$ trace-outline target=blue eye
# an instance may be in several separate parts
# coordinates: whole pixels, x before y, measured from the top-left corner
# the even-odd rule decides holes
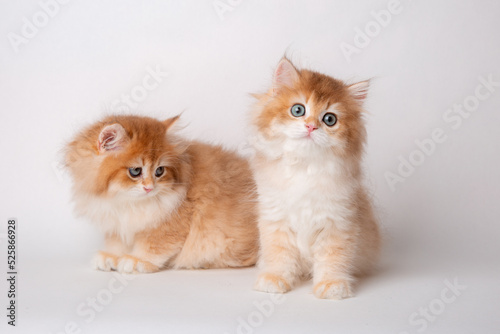
[[[142,171],[142,168],[140,167],[136,167],[138,168],[129,168],[128,170],[131,177],[135,178],[141,175]]]
[[[323,118],[323,122],[328,126],[331,127],[337,123],[337,117],[332,113],[326,113]]]
[[[305,113],[305,107],[301,104],[296,104],[292,106],[291,110],[290,110],[292,115],[295,117],[300,117],[304,115]]]
[[[158,177],[162,176],[164,173],[165,168],[161,166],[157,168],[155,172],[155,176]]]

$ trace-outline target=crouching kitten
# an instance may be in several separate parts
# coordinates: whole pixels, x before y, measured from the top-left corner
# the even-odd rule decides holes
[[[254,288],[264,292],[281,293],[288,292],[300,278],[313,276],[314,294],[320,298],[341,299],[351,296],[354,277],[371,269],[379,253],[379,232],[370,201],[363,186],[361,164],[365,134],[362,105],[367,93],[368,81],[349,85],[333,78],[313,71],[299,70],[285,57],[279,64],[275,72],[272,87],[267,93],[255,96],[259,99],[252,114],[254,131],[253,144],[256,150],[253,165],[258,190],[260,217],[259,222],[261,253],[259,263],[261,271]]]
[[[254,182],[247,162],[234,153],[215,146],[183,140],[176,136],[172,128],[178,117],[160,121],[151,118],[134,116],[112,116],[96,123],[79,133],[66,147],[66,163],[74,180],[73,191],[76,212],[96,223],[105,235],[105,250],[98,252],[94,261],[95,268],[103,271],[114,270],[126,273],[140,272],[145,273],[155,272],[163,268],[210,268],[250,266],[256,263],[258,247],[258,232],[256,224],[256,199]]]

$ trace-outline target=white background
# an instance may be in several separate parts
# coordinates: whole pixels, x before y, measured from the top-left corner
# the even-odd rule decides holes
[[[39,1],[2,1],[0,5],[0,145],[2,174],[0,178],[0,233],[5,233],[7,219],[14,216],[19,222],[18,333],[62,333],[71,322],[82,333],[112,332],[205,333],[235,333],[244,321],[258,326],[239,329],[242,333],[446,333],[499,333],[499,238],[500,86],[455,129],[442,118],[453,105],[472,101],[480,76],[500,82],[500,3],[496,1],[401,1],[401,12],[348,61],[340,49],[342,43],[354,44],[356,31],[376,22],[370,12],[386,9],[389,1],[233,1],[234,9],[219,16],[211,1],[70,1],[16,49],[8,39],[15,34],[22,36],[22,28],[42,11]],[[269,86],[273,69],[285,51],[299,65],[352,82],[374,77],[367,105],[368,148],[366,162],[367,182],[374,195],[386,244],[380,273],[360,283],[355,298],[342,301],[317,300],[312,294],[312,282],[305,282],[263,315],[255,303],[269,305],[271,296],[251,290],[257,269],[196,271],[170,271],[135,277],[89,322],[75,310],[89,298],[103,297],[113,274],[92,271],[88,262],[103,240],[91,224],[72,215],[69,177],[59,166],[59,151],[77,130],[110,112],[112,102],[140,87],[149,67],[170,73],[131,112],[162,118],[170,117],[184,110],[185,136],[221,144],[245,152],[246,121],[252,100],[248,93],[264,91]],[[429,139],[434,128],[441,128],[446,138],[415,170],[392,190],[385,179],[388,172],[397,173],[401,158],[418,157],[416,140]],[[465,287],[452,303],[443,303],[441,293],[447,293],[446,283],[456,281]],[[6,305],[7,284],[1,273],[0,304]],[[3,234],[0,265],[6,268],[6,242]],[[14,332],[7,323],[3,306],[0,329]],[[429,308],[427,320],[419,314]]]

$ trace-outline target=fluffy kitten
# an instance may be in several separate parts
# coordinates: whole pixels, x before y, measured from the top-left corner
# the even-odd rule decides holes
[[[340,81],[322,74],[306,70],[297,70],[291,62],[284,57],[274,73],[273,86],[266,94],[256,95],[258,102],[253,114],[253,121],[255,133],[252,139],[256,152],[253,163],[260,205],[260,216],[259,223],[261,252],[259,262],[261,273],[254,288],[264,292],[281,293],[289,291],[299,278],[313,276],[315,295],[320,298],[342,299],[351,296],[354,276],[365,272],[371,268],[379,252],[379,232],[369,199],[362,184],[361,162],[365,138],[362,105],[367,93],[368,81],[347,85]]]
[[[165,267],[176,268],[212,268],[249,266],[255,264],[258,251],[258,238],[255,185],[247,162],[232,152],[225,151],[220,147],[182,140],[173,134],[172,127],[178,116],[162,122],[151,118],[134,116],[113,116],[100,121],[81,132],[67,147],[66,162],[74,180],[74,199],[76,212],[97,223],[105,234],[106,248],[97,254],[94,267],[101,270],[115,270],[126,273],[139,272],[155,272]]]

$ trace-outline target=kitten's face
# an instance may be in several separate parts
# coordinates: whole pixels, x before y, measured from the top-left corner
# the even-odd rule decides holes
[[[259,131],[268,138],[285,140],[298,149],[331,148],[338,152],[359,148],[364,140],[364,129],[361,111],[361,103],[366,95],[367,83],[363,82],[349,87],[336,79],[318,73],[305,70],[299,71],[285,58],[279,65],[274,77],[273,88],[268,95],[261,97],[262,110],[256,120]]]
[[[180,186],[179,161],[181,152],[178,146],[167,137],[167,130],[178,118],[171,119],[161,122],[150,118],[129,116],[110,117],[91,128],[69,146],[75,151],[83,151],[87,150],[92,152],[87,159],[77,157],[70,165],[76,181],[80,183],[80,187],[93,194],[116,198],[140,199],[151,198],[160,194],[170,194]]]
[[[172,190],[176,182],[173,169],[167,155],[156,158],[148,154],[141,154],[138,156],[132,156],[132,159],[128,159],[122,163],[119,163],[115,168],[111,168],[102,171],[103,174],[112,175],[107,191],[110,196],[130,197],[141,198],[151,197],[161,193],[166,193]]]
[[[337,101],[323,101],[316,99],[315,95],[309,96],[298,92],[283,98],[276,110],[271,116],[274,116],[269,129],[272,136],[277,137],[284,137],[296,140],[296,145],[315,147],[315,145],[322,147],[340,146],[344,144],[343,138],[346,128],[342,120],[344,115],[341,103]]]

